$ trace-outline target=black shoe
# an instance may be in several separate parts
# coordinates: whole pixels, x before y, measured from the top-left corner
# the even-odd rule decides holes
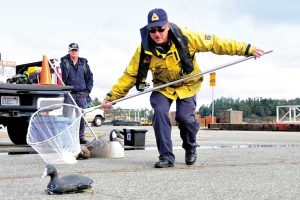
[[[80,144],[87,144],[88,142],[88,141],[84,139],[80,139]]]
[[[157,168],[161,168],[174,167],[174,164],[169,161],[165,158],[161,158],[160,160],[159,158],[159,161],[155,163],[154,167]]]
[[[195,149],[193,150],[187,150],[185,155],[185,159],[186,165],[192,165],[196,162],[197,158],[197,154]]]

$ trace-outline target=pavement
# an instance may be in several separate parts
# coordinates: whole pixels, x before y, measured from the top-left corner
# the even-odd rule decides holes
[[[219,199],[223,200],[240,199],[275,199],[300,199],[300,132],[232,131],[206,130],[200,130],[197,139],[200,146],[197,151],[198,157],[197,163],[191,167],[184,164],[184,150],[180,147],[181,141],[178,128],[173,126],[172,136],[176,161],[174,168],[160,169],[153,168],[154,163],[158,160],[158,153],[156,149],[153,129],[149,127],[141,127],[147,129],[145,150],[125,150],[125,158],[110,159],[106,158],[94,158],[86,160],[80,160],[74,165],[56,165],[60,176],[72,174],[77,174],[87,176],[94,180],[93,193],[88,192],[62,195],[48,195],[45,191],[50,177],[41,178],[45,165],[46,165],[38,154],[27,154],[9,155],[5,153],[0,153],[0,199],[70,199],[74,200],[91,199],[131,199],[148,199]],[[124,127],[103,126],[95,129],[97,133],[105,134],[116,128],[119,129]],[[0,145],[8,142],[5,129],[0,129]]]

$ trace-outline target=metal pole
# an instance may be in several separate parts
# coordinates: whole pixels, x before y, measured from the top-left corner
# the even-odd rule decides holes
[[[294,124],[296,121],[296,115],[297,117],[296,112],[296,106],[293,106],[293,113],[294,111],[293,115],[294,113],[293,119]]]
[[[212,87],[212,124],[214,124],[214,87]]]
[[[292,120],[292,108],[293,107],[289,106],[289,122],[293,121]]]
[[[279,123],[279,107],[277,105],[276,110],[276,123]]]
[[[168,83],[164,84],[160,86],[148,89],[141,92],[118,99],[109,103],[114,104],[115,104],[122,101],[136,97],[147,93],[161,89],[184,81],[189,79],[204,75],[214,71],[234,65],[251,59],[255,59],[257,57],[251,56],[236,60],[238,61],[236,61],[221,65],[206,71],[195,74],[178,80]],[[101,105],[99,105],[85,110],[86,112],[90,112],[93,110],[101,107]],[[274,51],[272,50],[264,52],[264,54],[268,54]]]

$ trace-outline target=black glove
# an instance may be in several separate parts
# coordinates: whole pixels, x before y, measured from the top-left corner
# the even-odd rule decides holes
[[[137,80],[135,86],[136,84],[136,88],[137,90],[142,92],[143,91],[149,87],[151,85],[149,83],[145,82],[144,82]]]

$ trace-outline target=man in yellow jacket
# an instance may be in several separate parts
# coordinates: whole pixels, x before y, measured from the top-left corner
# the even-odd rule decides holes
[[[195,52],[211,52],[221,55],[235,55],[246,56],[253,55],[257,57],[263,56],[263,51],[249,44],[232,40],[222,39],[215,35],[200,33],[187,29],[182,29],[168,21],[167,13],[162,9],[153,9],[148,14],[148,24],[140,30],[142,40],[141,44],[137,49],[125,71],[118,81],[104,99],[101,108],[108,109],[113,108],[110,102],[126,96],[129,90],[136,84],[138,90],[142,90],[144,85],[148,69],[152,71],[154,87],[202,72],[196,62]],[[185,150],[185,161],[187,165],[192,165],[196,162],[197,156],[196,149],[198,145],[196,141],[196,136],[199,129],[199,124],[195,119],[196,99],[196,95],[200,88],[203,77],[196,77],[174,85],[152,92],[150,99],[151,105],[154,111],[153,123],[159,155],[159,161],[155,163],[154,168],[174,167],[175,157],[172,150],[171,131],[171,126],[169,118],[169,110],[173,101],[176,101],[176,121],[179,123],[180,135],[183,141],[182,146]]]

